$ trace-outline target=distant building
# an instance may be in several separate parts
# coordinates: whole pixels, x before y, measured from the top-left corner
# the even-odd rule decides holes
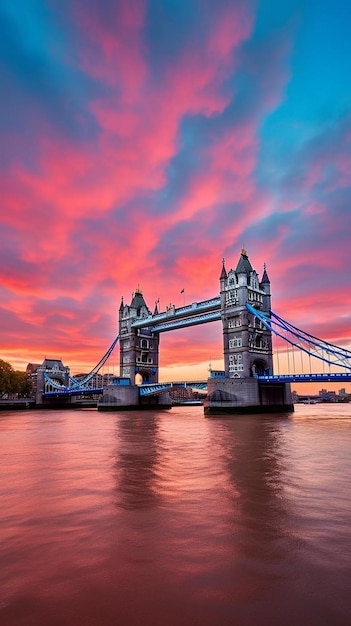
[[[36,396],[37,384],[37,371],[41,364],[29,363],[28,364],[26,368],[26,373],[30,381],[31,385],[31,396],[34,397]]]
[[[323,402],[335,402],[337,401],[336,392],[334,391],[329,391],[325,389],[323,389],[319,391],[319,396]]]

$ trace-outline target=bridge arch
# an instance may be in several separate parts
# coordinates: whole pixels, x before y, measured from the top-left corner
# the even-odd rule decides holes
[[[252,376],[256,377],[257,376],[262,376],[266,374],[269,370],[269,365],[267,361],[261,358],[256,358],[253,362],[251,366],[251,368]]]
[[[153,382],[153,376],[155,372],[153,370],[145,369],[139,367],[139,368],[136,369],[135,380],[135,384],[152,384]]]

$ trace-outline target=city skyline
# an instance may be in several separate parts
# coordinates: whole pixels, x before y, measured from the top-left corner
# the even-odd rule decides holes
[[[24,370],[27,363],[58,357],[75,373],[93,368],[118,333],[118,310],[122,296],[127,304],[139,286],[151,311],[157,300],[162,311],[172,302],[176,307],[217,296],[223,256],[228,269],[235,268],[243,245],[261,278],[265,262],[272,287],[272,307],[279,315],[315,336],[350,349],[350,284],[351,62],[351,6],[341,0],[305,3],[301,0],[259,2],[227,0],[197,2],[70,0],[5,1],[0,8],[2,74],[0,176],[1,358]],[[204,377],[210,362],[219,367],[223,356],[221,322],[161,335],[161,371],[163,378]]]

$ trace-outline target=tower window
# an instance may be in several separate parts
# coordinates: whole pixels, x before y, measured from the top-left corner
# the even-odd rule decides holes
[[[236,316],[229,320],[228,325],[229,328],[232,328],[241,326],[241,323],[240,316]]]
[[[235,337],[229,340],[229,347],[230,349],[233,348],[241,347],[242,345],[242,338],[240,337]]]

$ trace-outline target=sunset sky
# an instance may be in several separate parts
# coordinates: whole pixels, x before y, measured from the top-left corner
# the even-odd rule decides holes
[[[122,295],[127,305],[139,285],[150,310],[159,297],[161,311],[171,302],[179,306],[217,296],[223,256],[228,270],[236,265],[243,245],[261,277],[265,261],[271,282],[273,311],[297,326],[335,344],[351,347],[351,3],[343,0],[79,0],[3,0],[0,4],[1,131],[0,152],[0,357],[21,370],[30,362],[40,363],[45,357],[62,359],[73,373],[92,369],[118,333],[117,315]],[[206,377],[209,362],[220,367],[222,355],[221,322],[161,335],[162,379],[178,379],[186,375]]]

